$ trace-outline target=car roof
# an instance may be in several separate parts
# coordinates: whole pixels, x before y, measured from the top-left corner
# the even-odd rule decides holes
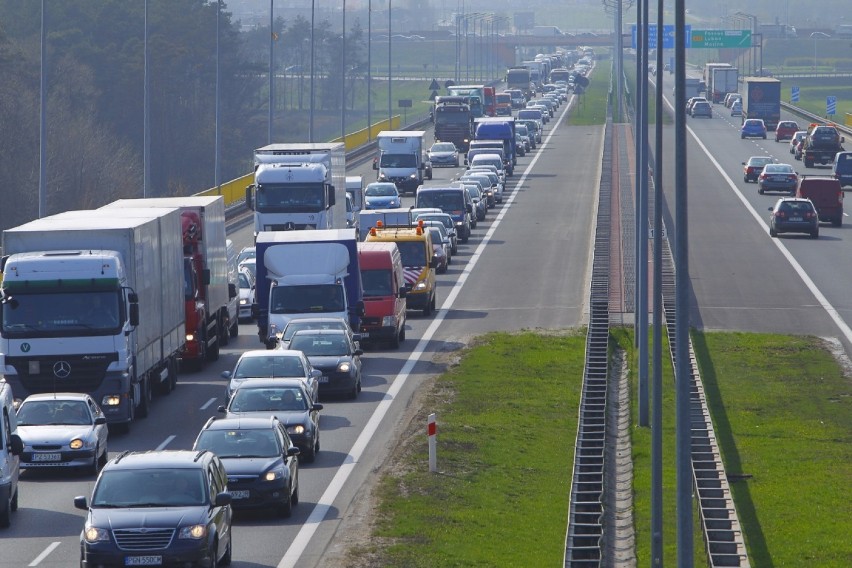
[[[247,389],[262,388],[270,389],[275,388],[292,388],[297,387],[304,390],[305,383],[303,379],[297,378],[276,378],[272,379],[268,378],[250,378],[245,380],[237,386],[237,390]]]
[[[90,399],[89,395],[84,393],[68,392],[62,392],[54,393],[41,393],[29,395],[22,403],[37,401],[54,400],[54,399],[66,401],[71,400],[84,401]]]
[[[333,323],[340,323],[344,324],[348,327],[348,322],[344,318],[338,317],[306,317],[304,318],[295,318],[290,320],[287,325],[298,323],[324,324]]]
[[[151,450],[139,452],[126,452],[119,455],[106,465],[104,470],[127,469],[153,469],[170,468],[199,469],[203,467],[207,460],[215,458],[214,454],[208,451],[172,450]]]
[[[345,330],[339,329],[305,329],[303,330],[299,330],[293,335],[293,339],[298,336],[309,335],[344,335]]]
[[[267,417],[213,417],[201,430],[238,430],[261,429],[268,429],[278,422],[277,418],[273,416]]]
[[[297,350],[283,349],[269,350],[263,349],[265,350],[253,350],[247,351],[240,355],[240,360],[244,359],[266,357],[272,356],[275,357],[295,357],[299,358],[303,355],[302,351]]]

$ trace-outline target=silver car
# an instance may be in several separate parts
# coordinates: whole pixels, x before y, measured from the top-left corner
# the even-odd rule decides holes
[[[233,371],[225,371],[220,375],[229,381],[226,392],[226,400],[230,400],[234,393],[243,383],[252,379],[275,379],[294,378],[301,379],[315,402],[318,394],[320,371],[314,369],[304,353],[294,350],[278,349],[276,350],[253,350],[244,352],[237,361]]]
[[[17,411],[18,433],[25,447],[20,462],[20,468],[80,468],[94,475],[108,462],[108,430],[105,416],[91,396],[83,393],[43,393],[29,396],[21,404]]]

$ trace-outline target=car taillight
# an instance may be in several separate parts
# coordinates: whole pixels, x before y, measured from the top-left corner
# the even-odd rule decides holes
[[[759,179],[764,180],[766,179],[766,175],[765,173],[761,173],[759,176]]]
[[[789,177],[788,175],[788,181],[796,181],[797,179],[798,178],[794,175],[790,175]]]
[[[803,216],[807,219],[809,219],[815,217],[815,214],[812,212],[808,212]]]
[[[780,218],[784,218],[786,217],[786,213],[782,210],[780,210],[775,213],[775,217]]]
[[[753,173],[754,169],[755,168],[749,167],[747,167],[746,170],[747,173],[749,174]]]

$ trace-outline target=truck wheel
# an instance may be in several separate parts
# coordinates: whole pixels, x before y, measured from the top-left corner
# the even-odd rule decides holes
[[[803,157],[804,163],[806,168],[810,168],[814,167],[814,162],[813,160],[806,157]]]
[[[236,338],[239,334],[239,317],[237,317],[234,321],[229,330],[230,337],[232,338]]]
[[[208,349],[206,353],[206,357],[207,361],[218,361],[219,356],[221,337],[220,329],[221,329],[219,320],[217,319],[215,327],[213,331],[213,335],[216,339],[214,346]]]
[[[145,418],[149,415],[150,405],[152,395],[150,381],[146,379],[141,382],[140,387],[141,398],[138,410],[138,414],[140,418]]]
[[[836,227],[838,227],[842,226],[842,216],[838,216],[832,220],[832,225]]]

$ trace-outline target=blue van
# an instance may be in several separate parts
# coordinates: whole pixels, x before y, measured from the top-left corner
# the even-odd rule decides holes
[[[841,187],[852,186],[852,152],[838,152],[835,156],[832,168],[834,177],[840,181]]]
[[[455,225],[459,240],[465,244],[471,235],[471,216],[474,212],[472,199],[466,190],[462,187],[421,187],[416,191],[415,208],[437,208],[450,215]]]

